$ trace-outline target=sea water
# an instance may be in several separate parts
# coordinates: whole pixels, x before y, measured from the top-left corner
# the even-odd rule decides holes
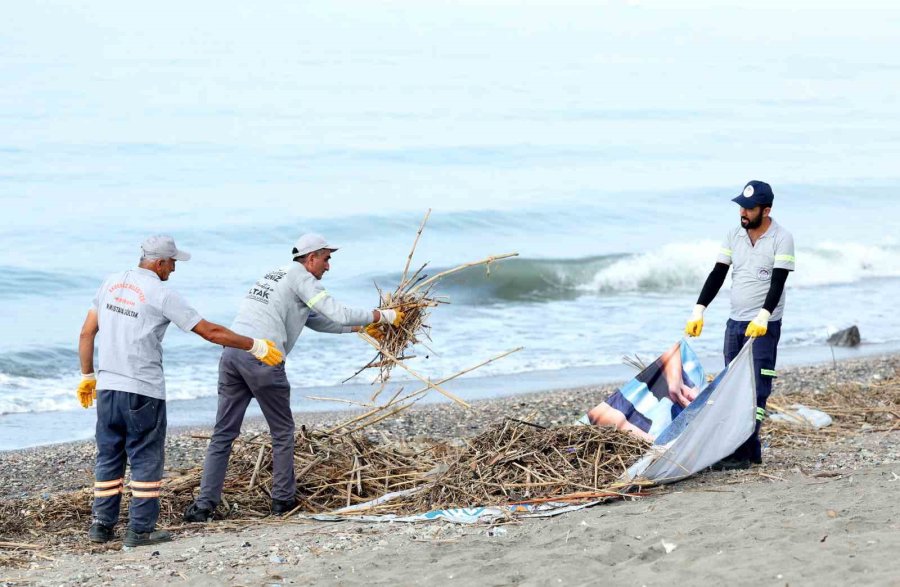
[[[897,206],[900,123],[896,115],[900,46],[898,11],[667,10],[662,3],[583,5],[414,2],[230,6],[209,2],[132,5],[51,1],[14,7],[0,39],[0,449],[90,436],[94,412],[81,410],[73,391],[79,380],[77,336],[91,299],[105,275],[137,265],[140,242],[150,233],[170,233],[194,258],[178,265],[169,282],[207,319],[229,325],[248,286],[267,271],[289,261],[293,241],[305,231],[320,232],[340,247],[322,284],[349,306],[375,307],[378,287],[395,287],[422,217],[433,209],[412,264],[430,274],[490,255],[517,251],[519,257],[449,277],[436,291],[450,302],[432,311],[429,347],[416,348],[409,366],[437,380],[518,345],[525,349],[462,378],[451,388],[467,399],[624,379],[623,354],[655,356],[678,339],[727,230],[738,224],[738,208],[730,201],[750,178],[771,182],[776,195],[772,216],[795,236],[797,269],[789,278],[780,352],[785,362],[832,360],[824,340],[833,329],[858,324],[868,353],[900,347],[900,244]],[[359,338],[307,332],[286,361],[296,409],[341,408],[305,397],[311,395],[365,400],[371,392],[369,371],[343,384],[373,353]],[[207,424],[214,420],[218,347],[171,327],[164,343],[170,423]],[[729,296],[726,285],[707,313],[704,336],[690,342],[713,370],[719,365]],[[395,372],[397,382],[414,385],[404,373]]]

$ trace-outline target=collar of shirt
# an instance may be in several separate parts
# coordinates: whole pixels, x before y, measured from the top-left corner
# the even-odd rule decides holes
[[[152,277],[160,281],[161,281],[158,275],[154,272],[148,269],[140,267],[137,267],[136,270],[149,277]]]
[[[770,217],[771,223],[766,232],[757,239],[757,243],[758,241],[768,237],[773,237],[777,230],[779,225],[777,223],[774,218]],[[743,236],[746,240],[750,240],[749,234],[746,229],[743,232]]]

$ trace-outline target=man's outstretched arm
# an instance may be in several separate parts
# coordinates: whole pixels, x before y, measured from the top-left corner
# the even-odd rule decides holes
[[[215,344],[247,351],[267,365],[277,365],[283,361],[283,354],[272,341],[247,337],[236,333],[224,326],[201,319],[191,330],[206,340]]]

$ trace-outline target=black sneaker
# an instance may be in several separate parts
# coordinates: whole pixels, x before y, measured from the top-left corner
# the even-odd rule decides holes
[[[183,521],[189,523],[204,523],[212,521],[214,510],[206,508],[200,508],[195,501],[186,509],[183,515]]]
[[[291,512],[297,505],[296,499],[285,500],[272,499],[271,510],[274,515],[282,515]]]
[[[737,459],[729,457],[722,460],[710,466],[710,469],[717,471],[745,470],[751,468],[751,461],[748,459]]]
[[[90,541],[97,543],[105,543],[115,539],[114,529],[113,527],[107,526],[97,521],[95,521],[90,527],[88,535]]]
[[[170,532],[163,530],[157,530],[145,533],[139,533],[128,527],[123,543],[127,547],[135,547],[156,544],[171,541],[172,537]]]

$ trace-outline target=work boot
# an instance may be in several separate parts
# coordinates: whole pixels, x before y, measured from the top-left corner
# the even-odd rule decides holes
[[[208,508],[201,508],[195,501],[186,509],[183,515],[183,521],[190,523],[204,523],[212,521],[213,515],[213,510]]]
[[[95,521],[90,527],[88,535],[90,541],[97,543],[105,543],[115,539],[114,529],[113,527],[105,525],[98,521]]]
[[[739,459],[731,457],[728,457],[710,466],[710,469],[717,471],[745,470],[751,468],[751,461],[748,459]]]
[[[123,544],[129,547],[134,547],[150,545],[171,541],[172,537],[170,532],[163,530],[159,530],[143,533],[136,532],[129,527],[126,532]]]
[[[281,500],[272,498],[271,510],[274,515],[283,515],[293,510],[297,505],[296,499],[292,498],[288,500]]]

